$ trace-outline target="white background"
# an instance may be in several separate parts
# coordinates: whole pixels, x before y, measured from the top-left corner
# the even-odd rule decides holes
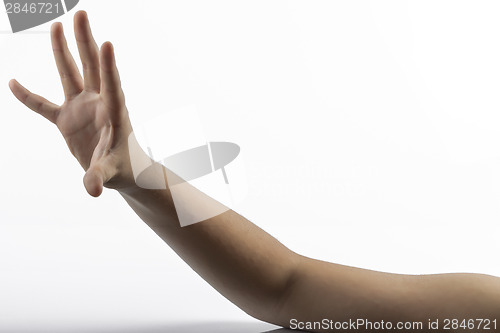
[[[251,191],[238,211],[300,254],[343,264],[397,273],[473,272],[500,275],[498,237],[500,212],[500,38],[499,3],[495,1],[154,1],[82,0],[75,10],[61,18],[67,32],[72,32],[72,14],[79,9],[87,9],[98,43],[113,40],[133,123],[139,123],[163,112],[196,104],[209,139],[235,142],[241,146]],[[107,190],[99,200],[88,197],[82,183],[83,171],[68,151],[55,127],[17,102],[8,89],[8,80],[15,77],[34,91],[60,104],[63,94],[50,48],[48,23],[23,34],[0,33],[0,139],[2,150],[0,204],[0,330],[41,331],[63,327],[84,327],[111,332],[113,327],[149,332],[170,331],[208,332],[208,328],[191,330],[191,322],[213,322],[231,332],[261,332],[266,330],[214,291],[139,220],[116,193]],[[1,12],[0,29],[9,30],[6,14]],[[228,326],[231,321],[242,323],[237,330]],[[77,54],[73,36],[69,37],[70,47]]]

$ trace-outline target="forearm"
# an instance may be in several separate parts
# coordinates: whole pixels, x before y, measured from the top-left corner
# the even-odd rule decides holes
[[[276,323],[277,309],[291,273],[299,257],[268,234],[243,217],[231,210],[199,223],[184,227],[180,227],[170,190],[148,190],[135,187],[120,192],[128,203],[147,225],[173,249],[186,263],[219,292],[250,315],[265,321]]]
[[[375,321],[418,321],[479,318],[492,320],[500,311],[500,278],[475,274],[409,275],[393,274],[373,271],[320,261],[300,256],[290,251],[275,239],[243,217],[231,210],[200,223],[181,228],[176,213],[174,202],[168,187],[163,190],[146,190],[135,186],[120,192],[137,214],[201,276],[222,294],[245,311],[257,318],[283,326],[289,326],[291,318],[300,321],[321,321],[325,318],[340,321],[360,318]],[[200,192],[191,187],[184,195],[185,205],[194,210],[201,209],[208,203],[219,204],[206,196],[199,200]]]

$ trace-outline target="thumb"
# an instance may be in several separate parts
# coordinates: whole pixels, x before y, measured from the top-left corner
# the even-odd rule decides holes
[[[102,170],[99,166],[91,166],[87,171],[83,179],[84,185],[87,191],[90,195],[94,197],[98,197],[102,194],[104,181],[104,176]]]
[[[112,164],[110,159],[103,159],[97,163],[93,163],[92,162],[83,179],[84,185],[87,191],[91,196],[95,197],[99,197],[102,193],[104,185],[117,173],[116,169]]]

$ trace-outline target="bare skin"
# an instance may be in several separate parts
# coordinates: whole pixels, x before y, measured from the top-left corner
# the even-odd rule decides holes
[[[311,259],[294,253],[248,220],[231,210],[202,222],[181,229],[169,189],[149,190],[136,186],[130,160],[128,137],[132,130],[111,43],[104,43],[99,49],[92,36],[86,13],[81,11],[75,15],[75,34],[83,67],[82,77],[67,47],[61,23],[55,23],[51,30],[53,50],[65,94],[65,102],[60,107],[30,92],[13,79],[9,84],[14,95],[29,108],[43,116],[56,125],[65,139],[71,152],[85,170],[84,185],[90,196],[99,197],[104,187],[117,190],[140,217],[184,260],[204,279],[229,300],[255,318],[289,328],[293,322],[313,322],[328,319],[336,321],[363,319],[388,322],[422,322],[425,329],[429,319],[439,319],[441,329],[445,319],[487,319],[500,321],[500,278],[476,274],[398,275],[355,268]],[[312,326],[311,331],[318,332],[334,331],[330,328]],[[473,329],[456,329],[461,332],[479,331],[476,325]],[[498,321],[496,330],[491,323],[489,331],[500,331]]]

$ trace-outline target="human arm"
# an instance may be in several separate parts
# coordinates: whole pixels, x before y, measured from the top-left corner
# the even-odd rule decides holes
[[[92,37],[85,13],[79,12],[75,17],[75,32],[84,69],[83,80],[66,46],[60,23],[52,27],[53,48],[67,100],[60,107],[30,93],[15,81],[11,81],[11,88],[18,99],[57,125],[73,154],[85,170],[84,184],[90,195],[99,196],[105,186],[117,190],[147,225],[156,233],[203,278],[227,298],[253,317],[287,327],[293,318],[302,321],[318,321],[326,318],[338,320],[365,318],[376,320],[423,320],[462,315],[487,317],[500,313],[498,278],[478,275],[452,274],[448,275],[414,276],[382,273],[314,260],[294,253],[248,220],[231,210],[196,224],[180,228],[170,189],[150,190],[137,186],[130,163],[130,135],[132,131],[111,44],[105,43],[99,51]]]

